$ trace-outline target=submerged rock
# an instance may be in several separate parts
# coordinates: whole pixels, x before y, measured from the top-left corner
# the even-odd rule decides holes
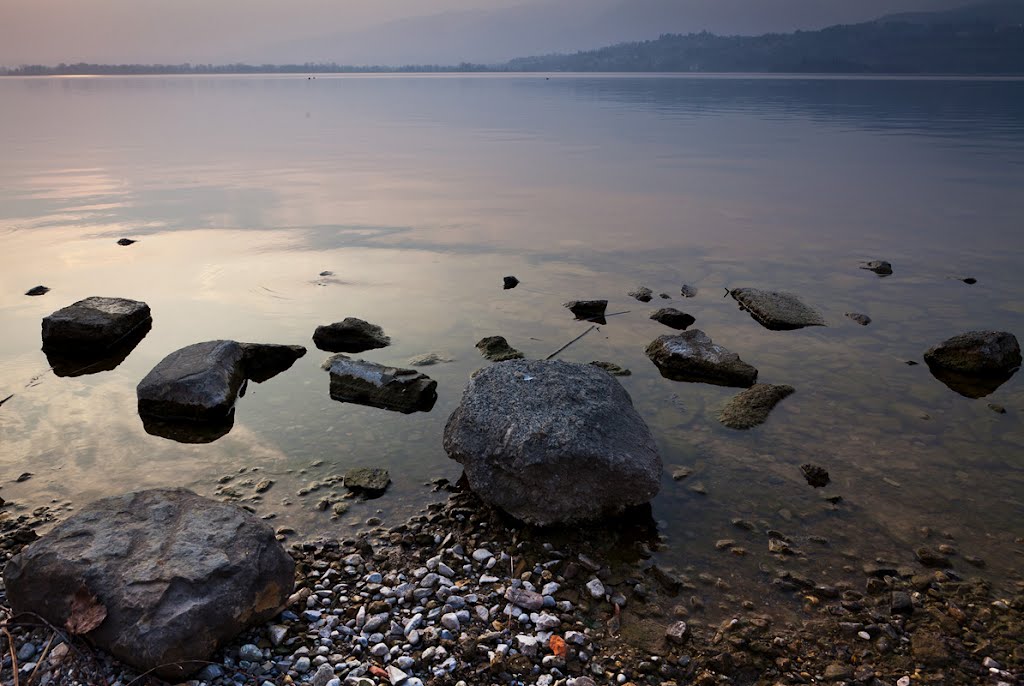
[[[933,376],[958,393],[970,398],[979,398],[989,395],[1015,374],[1022,364],[1020,346],[1015,336],[1009,332],[987,331],[972,331],[955,336],[925,351],[924,358]]]
[[[773,408],[782,400],[796,391],[792,386],[784,385],[756,384],[750,388],[740,393],[728,401],[719,413],[719,421],[725,426],[735,429],[748,429],[761,424],[765,422]]]
[[[370,406],[408,414],[419,411],[430,412],[437,398],[436,389],[437,383],[429,377],[414,370],[396,368],[356,359],[341,354],[333,356],[324,362],[323,368],[330,373],[330,397],[338,401]]]
[[[698,292],[696,288],[686,284],[681,285],[681,295],[686,298],[691,298],[696,297]]]
[[[90,297],[63,308],[42,319],[42,342],[44,351],[69,351],[75,354],[103,351],[115,345],[138,329],[151,323],[151,314],[149,306],[143,302],[120,298]]]
[[[27,291],[25,293],[26,296],[40,296],[46,294],[51,290],[47,287],[42,285],[38,285],[31,288]]]
[[[524,354],[510,346],[505,338],[501,336],[492,336],[481,339],[476,345],[486,359],[497,362],[523,358]]]
[[[370,468],[363,467],[350,469],[344,474],[344,486],[349,490],[365,492],[372,495],[379,495],[383,493],[391,482],[388,470],[383,468]]]
[[[622,511],[626,507],[648,502],[659,491],[662,463],[649,430],[634,408],[628,394],[613,377],[593,366],[556,361],[508,361],[488,367],[472,377],[459,406],[449,418],[444,431],[444,448],[450,457],[463,465],[470,487],[481,499],[530,524],[545,525],[591,519]]]
[[[294,561],[275,539],[273,531],[255,516],[238,507],[209,500],[184,489],[156,489],[107,498],[88,505],[14,557],[3,573],[9,601],[17,613],[35,613],[54,626],[63,627],[72,614],[73,601],[97,611],[91,617],[101,621],[85,634],[90,642],[141,671],[154,669],[156,675],[176,683],[201,667],[217,648],[249,626],[266,622],[282,610],[294,585]]]
[[[872,322],[871,318],[867,315],[860,313],[846,313],[845,316],[855,322],[863,326],[866,326]]]
[[[641,286],[627,294],[632,297],[641,302],[650,302],[653,297],[653,291],[649,288]]]
[[[444,354],[435,352],[431,352],[415,356],[407,360],[407,364],[414,367],[423,366],[430,366],[438,364],[452,362],[452,358]]]
[[[656,311],[650,315],[651,319],[677,330],[685,330],[695,322],[695,318],[688,314],[680,311],[674,308],[663,308]]]
[[[738,355],[715,343],[702,330],[692,330],[675,336],[661,336],[647,347],[646,353],[659,369],[663,376],[672,380],[698,382],[724,386],[750,387],[757,379],[757,369],[741,360]]]
[[[794,294],[783,292],[768,291],[752,288],[738,288],[728,292],[758,323],[771,330],[793,330],[811,326],[825,326],[825,321],[817,310],[805,304]]]
[[[320,349],[328,352],[343,353],[358,353],[373,349],[379,349],[391,345],[391,339],[385,335],[383,329],[379,326],[354,317],[348,317],[342,321],[317,327],[313,336],[314,344]]]
[[[592,361],[590,364],[603,370],[614,376],[631,376],[631,371],[614,363],[602,361]]]
[[[503,290],[514,289],[520,283],[518,279],[514,276],[509,276],[503,277]]]
[[[893,273],[892,265],[886,261],[876,260],[874,261],[862,262],[860,268],[862,269],[871,271],[880,276],[887,276]]]
[[[801,472],[808,484],[815,488],[820,488],[826,486],[830,481],[829,473],[822,467],[809,463],[800,466]]]
[[[305,347],[294,345],[240,343],[243,352],[242,363],[245,377],[257,383],[261,383],[289,369],[296,361],[304,356],[307,352]]]
[[[564,307],[568,308],[578,319],[589,320],[601,320],[603,322],[608,302],[607,300],[582,300],[580,301],[571,301],[564,304]]]

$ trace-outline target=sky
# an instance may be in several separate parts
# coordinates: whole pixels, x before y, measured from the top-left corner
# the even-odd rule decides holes
[[[707,30],[742,33],[813,28],[833,23],[865,20],[892,11],[945,7],[969,2],[953,0],[0,0],[0,65],[70,62],[126,63],[337,61],[350,64],[501,60],[546,51],[563,51],[599,47],[607,42],[655,37],[662,27],[665,31]],[[637,21],[621,21],[624,15]]]

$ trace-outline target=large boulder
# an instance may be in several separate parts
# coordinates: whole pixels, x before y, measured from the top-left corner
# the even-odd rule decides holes
[[[318,326],[314,333],[313,338],[315,345],[320,349],[328,352],[341,353],[358,353],[373,349],[383,348],[390,345],[391,339],[385,335],[383,329],[379,326],[354,317],[349,317],[340,322]]]
[[[793,330],[811,326],[825,326],[825,321],[818,311],[802,302],[799,297],[791,293],[770,291],[753,288],[738,288],[730,291],[730,295],[758,322],[770,330]]]
[[[429,377],[415,370],[395,368],[338,354],[327,359],[322,368],[330,373],[330,397],[335,400],[406,413],[431,410],[437,398],[436,389],[437,383]]]
[[[90,642],[141,671],[155,669],[158,676],[176,682],[201,667],[217,648],[249,626],[269,620],[282,610],[294,584],[294,563],[265,523],[239,507],[206,499],[184,489],[157,489],[126,494],[93,502],[16,555],[3,571],[7,596],[15,613],[34,613],[56,627],[65,627],[70,618]],[[72,619],[73,599],[78,607]]]
[[[42,341],[44,351],[68,351],[79,353],[104,351],[118,344],[122,339],[130,337],[137,329],[150,326],[151,312],[147,303],[120,298],[100,297],[89,297],[55,312],[42,319]]]
[[[987,331],[973,331],[957,335],[927,350],[923,356],[933,375],[953,390],[967,397],[974,398],[984,397],[998,388],[1020,368],[1022,361],[1020,346],[1015,336],[1009,332]]]
[[[646,353],[664,377],[678,381],[698,382],[724,386],[749,387],[755,383],[758,375],[757,369],[741,360],[738,355],[715,343],[701,330],[695,329],[678,335],[666,335],[660,337],[647,346]]]
[[[629,394],[613,377],[596,367],[559,361],[514,360],[495,364],[476,373],[466,388],[460,406],[451,414],[444,431],[443,445],[449,456],[463,465],[470,487],[481,499],[526,522],[539,526],[593,519],[647,502],[659,492],[662,463],[649,429],[633,407]]]

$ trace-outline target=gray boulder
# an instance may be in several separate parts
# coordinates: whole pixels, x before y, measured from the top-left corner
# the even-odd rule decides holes
[[[330,395],[333,400],[358,404],[406,413],[431,410],[437,398],[435,380],[415,370],[396,368],[356,359],[340,354],[327,359],[322,368],[330,373]]]
[[[10,560],[3,575],[9,600],[15,613],[35,613],[54,626],[63,627],[70,617],[73,597],[92,595],[107,614],[97,626],[85,634],[89,641],[142,672],[153,668],[159,677],[176,682],[202,667],[216,649],[249,626],[270,620],[283,608],[294,584],[294,562],[274,537],[273,530],[255,516],[235,506],[209,500],[184,489],[158,489],[126,494],[93,502]]]
[[[445,425],[443,445],[450,458],[462,464],[471,489],[485,501],[532,525],[548,525],[594,519],[648,502],[659,490],[663,464],[647,426],[633,407],[629,394],[612,376],[592,366],[553,361],[516,360],[499,363],[477,372],[465,390],[460,404]]]
[[[932,374],[953,390],[967,397],[980,398],[990,394],[1016,373],[1022,363],[1020,346],[1015,336],[1009,332],[987,331],[972,331],[955,336],[925,351],[924,358]]]
[[[791,293],[770,291],[752,288],[738,288],[730,291],[730,295],[758,322],[770,330],[793,330],[811,326],[825,326],[825,321],[818,311],[802,302],[799,297]]]
[[[391,339],[385,335],[381,327],[354,317],[349,317],[340,322],[317,327],[313,336],[314,344],[320,349],[328,352],[343,353],[358,353],[373,349],[379,349],[391,345]]]
[[[706,383],[725,386],[749,387],[756,382],[758,372],[756,368],[742,361],[738,355],[715,343],[701,330],[695,329],[674,336],[668,335],[659,337],[647,347],[646,352],[664,377],[674,380]]]
[[[151,321],[151,311],[146,303],[122,298],[90,297],[63,308],[42,319],[42,341],[44,351],[73,351],[77,353],[104,351],[130,336],[139,328],[148,327]]]

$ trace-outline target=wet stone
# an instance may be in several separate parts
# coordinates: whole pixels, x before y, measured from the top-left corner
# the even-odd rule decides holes
[[[814,326],[825,326],[825,321],[818,311],[802,302],[795,294],[784,292],[769,291],[753,288],[736,288],[728,292],[759,324],[770,330],[791,330]]]
[[[658,322],[677,330],[685,330],[690,326],[696,322],[694,317],[675,308],[662,308],[650,314],[650,319]]]
[[[830,481],[829,473],[822,467],[809,463],[801,465],[801,472],[808,484],[815,488],[820,488],[826,486]]]
[[[603,370],[614,376],[629,376],[632,374],[631,370],[622,367],[614,363],[602,361],[592,361],[590,364]]]
[[[348,470],[344,476],[344,485],[348,490],[361,491],[373,494],[381,494],[391,482],[388,470],[383,468],[372,468],[362,467]]]
[[[347,317],[343,321],[326,325],[318,326],[314,333],[313,338],[315,345],[320,349],[328,352],[341,353],[360,353],[368,350],[384,348],[391,344],[391,339],[385,335],[383,329],[379,326],[354,317]]]
[[[650,302],[653,297],[653,291],[649,288],[641,286],[627,293],[629,296],[641,302]]]
[[[862,262],[860,268],[862,269],[871,271],[880,276],[887,276],[892,274],[893,270],[892,266],[889,262],[880,260],[873,260],[875,261]]]
[[[860,325],[866,326],[872,322],[871,318],[867,315],[860,313],[847,312],[845,316]]]
[[[765,422],[773,408],[784,399],[796,391],[792,386],[784,385],[756,384],[729,400],[719,413],[719,421],[724,425],[730,428],[741,430],[752,428]]]
[[[741,360],[738,355],[715,343],[701,330],[696,329],[673,336],[661,336],[646,347],[646,353],[664,377],[678,381],[698,382],[724,386],[751,387],[756,381],[758,372],[754,367]]]
[[[608,302],[607,300],[577,300],[565,303],[564,307],[568,308],[578,319],[587,320],[603,320],[605,315]]]
[[[38,285],[31,288],[27,291],[25,293],[26,296],[40,296],[46,294],[51,290],[47,287],[42,285]]]
[[[501,336],[492,336],[481,339],[475,346],[480,350],[482,355],[487,359],[494,362],[499,362],[516,359],[520,359],[524,358],[524,354],[510,346],[505,338]]]
[[[514,289],[521,282],[514,276],[511,275],[503,277],[503,289],[505,290]]]

